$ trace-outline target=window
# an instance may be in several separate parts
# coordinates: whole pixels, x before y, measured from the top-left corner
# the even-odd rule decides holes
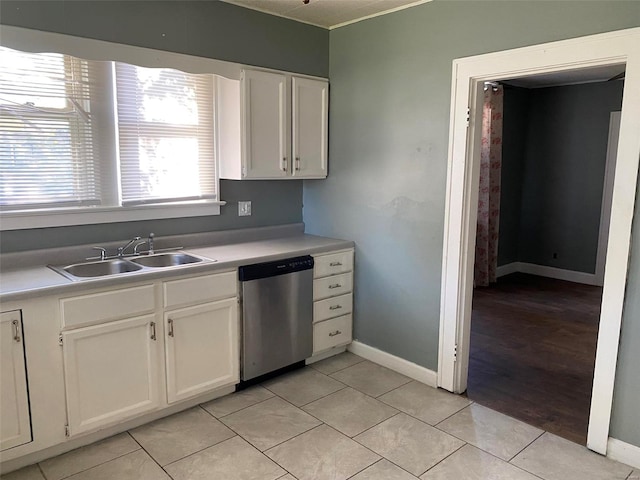
[[[90,61],[55,53],[25,53],[0,47],[0,204],[3,212],[52,212],[107,208],[125,210],[145,206],[217,204],[218,179],[214,151],[214,76],[210,74],[192,74],[167,68],[148,68],[117,62]],[[207,214],[219,213],[218,207]]]
[[[1,48],[0,55],[0,117],[0,203],[4,209],[18,209],[78,205],[94,205],[100,203],[100,186],[97,159],[94,153],[90,104],[91,78],[88,62],[58,54],[28,54]]]

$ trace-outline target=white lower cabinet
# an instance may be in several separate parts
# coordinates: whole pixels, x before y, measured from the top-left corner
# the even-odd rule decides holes
[[[156,327],[154,314],[72,330],[61,334],[63,349],[69,436],[85,432],[154,410],[160,405],[159,398],[158,340],[155,331]]]
[[[165,338],[168,403],[173,403],[222,386],[237,383],[239,374],[238,369],[238,315],[237,301],[235,297],[229,299],[181,309],[165,313]]]
[[[22,324],[21,310],[2,312],[0,319],[0,422],[0,451],[27,443],[32,441],[29,409],[29,405]]]
[[[60,299],[62,330],[61,337],[67,406],[67,435],[71,436],[96,430],[167,406],[239,382],[237,273],[233,271],[206,275],[179,277],[157,283],[91,292],[78,296]]]
[[[348,345],[352,340],[353,278],[353,249],[340,251],[314,256],[314,271],[313,294],[314,301],[313,328],[313,355],[328,351],[335,347]]]

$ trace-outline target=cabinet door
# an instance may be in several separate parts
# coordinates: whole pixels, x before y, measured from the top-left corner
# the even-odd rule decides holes
[[[171,403],[197,395],[219,387],[236,384],[239,380],[238,325],[238,306],[236,297],[224,300],[176,310],[165,314],[167,384],[168,402]]]
[[[294,160],[293,169],[293,176],[303,178],[323,178],[327,177],[328,113],[328,82],[294,77],[292,81],[293,96],[292,101],[292,122],[293,156]]]
[[[243,178],[263,179],[288,177],[291,168],[290,153],[290,120],[289,111],[290,107],[286,75],[277,74],[257,71],[243,70],[241,106],[243,132],[242,139]]]
[[[155,315],[147,315],[69,331],[62,334],[69,436],[92,430],[156,409],[159,405],[158,380],[159,352],[155,330]]]
[[[25,358],[21,314],[20,310],[2,313],[0,317],[0,384],[1,388],[0,407],[0,449],[3,450],[32,441],[31,434],[25,363]]]

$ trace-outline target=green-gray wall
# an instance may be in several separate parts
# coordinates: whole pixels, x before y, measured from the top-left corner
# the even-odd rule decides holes
[[[95,1],[87,0],[51,1],[25,1],[1,0],[0,5],[0,24],[22,27],[200,56],[312,75],[328,77],[328,48],[329,34],[327,30],[217,1]],[[38,248],[48,248],[85,243],[114,241],[153,231],[158,235],[168,235],[302,222],[302,181],[235,182],[222,180],[220,198],[228,202],[219,216],[200,217],[14,231],[2,233],[0,245],[2,253]],[[252,200],[252,216],[239,218],[237,212],[237,200]]]
[[[504,102],[503,161],[499,252],[499,264],[506,264],[505,259],[587,273],[595,272],[609,125],[611,112],[621,110],[623,82],[617,81],[534,89],[529,90],[505,87]],[[514,211],[518,204],[520,211]]]
[[[452,59],[640,25],[640,2],[576,1],[518,2],[435,1],[333,30],[330,35],[331,108],[330,113],[330,175],[326,181],[304,181],[304,218],[308,232],[351,239],[356,241],[355,339],[431,369],[437,370],[443,229]],[[624,441],[640,445],[640,428],[637,424],[626,431],[613,430]],[[621,418],[634,419],[638,412],[624,409],[630,404],[619,401],[614,412],[618,428]],[[638,377],[626,379],[618,384],[617,398],[626,396],[626,382],[639,382]],[[635,346],[630,353],[623,344],[622,357],[629,356],[637,365],[640,351]],[[637,324],[640,318],[625,314],[625,321]],[[640,344],[639,337],[625,345]]]
[[[498,265],[501,266],[520,261],[518,249],[520,232],[520,223],[522,200],[522,188],[524,177],[525,152],[528,117],[530,105],[530,97],[528,89],[504,85],[503,96],[503,124],[500,217],[498,248]]]

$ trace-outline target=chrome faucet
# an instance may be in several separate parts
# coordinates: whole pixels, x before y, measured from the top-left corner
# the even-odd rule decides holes
[[[133,244],[141,239],[141,237],[137,236],[121,247],[118,247],[117,251],[118,253],[118,257],[122,257],[124,254],[125,250],[131,246]]]

